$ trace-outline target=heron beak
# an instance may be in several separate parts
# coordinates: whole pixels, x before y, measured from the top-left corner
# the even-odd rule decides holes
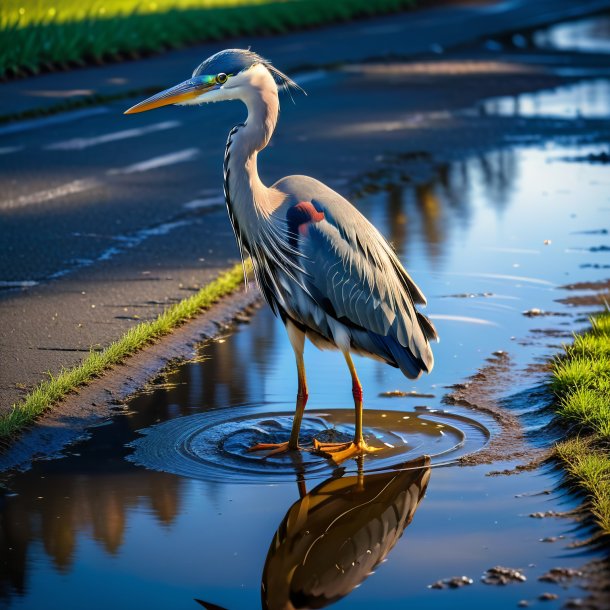
[[[142,112],[154,109],[163,106],[173,104],[179,104],[196,98],[200,96],[204,93],[218,87],[214,76],[197,76],[157,94],[133,106],[124,112],[124,114],[130,114]]]

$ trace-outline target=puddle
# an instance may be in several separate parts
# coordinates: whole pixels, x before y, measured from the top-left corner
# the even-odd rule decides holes
[[[592,252],[610,212],[605,167],[561,161],[584,151],[572,148],[551,152],[533,147],[492,152],[432,170],[424,184],[393,184],[359,198],[359,207],[390,239],[429,298],[428,311],[435,320],[442,340],[435,348],[435,372],[414,384],[389,367],[359,358],[356,363],[365,389],[365,433],[372,444],[386,448],[377,454],[339,466],[311,452],[263,459],[245,450],[255,442],[285,439],[289,432],[295,388],[292,351],[281,324],[263,307],[249,324],[201,347],[198,359],[168,373],[130,403],[125,414],[91,431],[91,438],[72,447],[62,459],[36,463],[31,470],[10,479],[0,495],[0,598],[10,608],[40,608],[52,599],[59,608],[79,607],[80,591],[91,608],[104,608],[117,603],[118,590],[122,607],[197,608],[197,599],[229,609],[261,607],[293,607],[383,608],[442,608],[457,602],[472,608],[515,608],[520,600],[535,600],[553,585],[537,579],[557,567],[579,569],[593,551],[571,551],[569,545],[587,532],[562,519],[532,519],[529,515],[562,512],[578,505],[558,485],[560,475],[546,466],[512,476],[485,476],[491,472],[514,472],[515,461],[465,467],[455,462],[484,449],[500,428],[492,416],[464,406],[443,404],[446,387],[466,379],[498,350],[507,351],[518,370],[558,349],[553,334],[573,331],[582,321],[582,310],[560,302],[568,285],[584,281],[583,289],[607,279],[606,269],[586,265],[609,255]],[[352,415],[349,376],[338,354],[305,350],[311,392],[301,439],[306,447],[314,437],[350,438]],[[533,380],[500,374],[494,378],[504,407],[524,421],[526,443],[543,446],[549,417],[544,402],[528,393]],[[519,570],[527,580],[497,588],[481,583],[481,576],[496,565]],[[562,603],[582,595],[577,579],[552,590]],[[459,589],[428,586],[464,576],[473,583]],[[522,315],[533,308],[563,314],[542,319]],[[409,398],[389,400],[383,396],[398,391]],[[542,323],[550,332],[536,333]]]
[[[539,48],[548,48],[563,51],[571,51],[601,53],[610,53],[610,15],[602,15],[569,22],[557,24],[545,29],[534,32],[532,43]]]
[[[590,119],[607,119],[610,115],[610,80],[603,78],[584,81],[569,85],[561,86],[553,90],[494,98],[484,101],[479,107],[481,112],[486,115],[510,117],[571,119],[577,118]]]

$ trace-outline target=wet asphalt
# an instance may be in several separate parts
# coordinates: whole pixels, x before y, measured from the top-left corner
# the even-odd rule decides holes
[[[236,103],[197,108],[168,108],[128,117],[121,113],[139,98],[132,98],[31,121],[0,126],[0,408],[7,409],[48,372],[77,363],[92,348],[102,348],[135,323],[156,316],[164,307],[193,293],[239,257],[222,200],[222,159],[227,131],[244,117],[244,109]],[[582,79],[609,76],[607,55],[533,47],[527,36],[496,35],[500,29],[533,27],[574,15],[573,2],[541,2],[536,12],[525,1],[433,9],[261,41],[259,50],[281,66],[308,67],[295,74],[309,96],[284,97],[280,122],[270,147],[260,156],[259,171],[268,185],[286,174],[305,173],[322,180],[346,196],[353,196],[391,154],[413,155],[409,179],[418,182],[437,164],[522,140],[565,138],[607,141],[609,129],[604,120],[582,117],[570,120],[495,114],[487,99],[553,88]],[[223,46],[246,46],[247,41],[207,46],[140,61],[13,82],[0,86],[0,115],[33,104],[52,104],[67,91],[91,90],[94,80],[101,93],[120,84],[126,91],[155,85],[167,86],[186,78],[196,63]],[[581,13],[596,11],[610,2],[576,2]],[[355,62],[390,54],[395,58],[376,67]],[[319,64],[349,63],[331,70],[314,69]]]

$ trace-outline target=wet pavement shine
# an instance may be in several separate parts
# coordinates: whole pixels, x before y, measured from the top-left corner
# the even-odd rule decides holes
[[[434,372],[413,383],[389,366],[356,357],[356,364],[365,392],[365,436],[383,451],[340,465],[310,452],[262,458],[246,449],[257,442],[287,437],[297,384],[292,351],[281,323],[264,306],[199,349],[198,357],[166,372],[82,440],[52,459],[35,462],[29,470],[5,477],[0,493],[0,605],[12,608],[246,608],[440,609],[450,607],[512,609],[524,604],[555,608],[588,595],[578,577],[558,585],[539,579],[554,567],[578,569],[607,553],[596,546],[573,547],[593,533],[588,524],[553,515],[574,510],[580,502],[562,483],[562,474],[549,463],[503,475],[550,446],[563,431],[553,424],[544,373],[537,369],[585,324],[592,307],[572,305],[570,283],[606,281],[610,264],[610,182],[606,163],[585,162],[608,153],[601,134],[610,115],[608,80],[598,77],[534,94],[490,99],[455,114],[396,117],[385,127],[394,149],[379,157],[370,171],[355,176],[346,172],[334,187],[346,193],[391,242],[429,301],[426,310],[440,333]],[[319,352],[309,344],[306,357],[310,394],[301,440],[349,438],[352,428],[351,386],[343,359],[335,352]],[[496,146],[478,146],[453,158],[449,155],[401,154],[397,142],[416,121],[491,121],[536,122],[537,128],[516,129]],[[493,414],[493,405],[518,418],[525,434],[490,462],[476,459],[498,438],[510,433]],[[479,381],[486,387],[487,410],[446,397],[454,385]],[[499,587],[482,582],[482,575],[495,565],[519,569],[526,578]],[[458,588],[429,586],[462,575],[473,581]],[[381,127],[353,122],[360,130]],[[408,395],[387,397],[395,389]]]

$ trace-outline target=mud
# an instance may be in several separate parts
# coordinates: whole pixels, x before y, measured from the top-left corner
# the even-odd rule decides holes
[[[452,391],[443,397],[443,403],[450,405],[458,405],[478,410],[491,415],[498,423],[500,427],[499,433],[495,434],[484,449],[461,458],[460,463],[464,465],[490,464],[500,460],[525,460],[526,464],[521,469],[530,468],[529,464],[538,464],[548,456],[548,451],[534,448],[526,442],[523,426],[518,418],[500,404],[500,397],[518,374],[507,352],[497,351],[487,360],[487,364],[465,382],[452,386]]]
[[[546,311],[538,308],[533,308],[523,312],[523,315],[527,317],[540,317],[557,316],[561,317],[563,316],[567,316],[570,314],[559,312]]]
[[[579,291],[587,290],[600,292],[606,290],[610,290],[610,277],[609,279],[598,281],[582,282],[578,282],[565,285],[560,287],[562,290]]]
[[[587,295],[578,295],[557,299],[557,302],[574,307],[594,307],[598,308],[603,307],[610,302],[610,292],[603,292],[599,293],[594,293]]]

